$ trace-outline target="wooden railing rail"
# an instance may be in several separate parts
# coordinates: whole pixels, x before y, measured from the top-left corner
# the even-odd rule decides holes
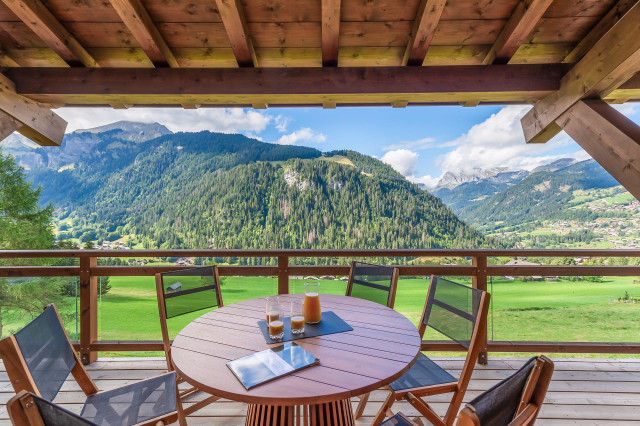
[[[47,258],[79,258],[79,266],[0,266],[0,277],[79,277],[80,289],[80,340],[74,343],[80,352],[82,361],[87,364],[96,360],[98,351],[162,351],[161,341],[98,341],[97,324],[97,281],[99,276],[152,276],[156,273],[183,268],[178,266],[114,266],[98,265],[98,258],[200,257],[211,258],[277,258],[277,266],[219,266],[221,276],[277,276],[278,294],[287,294],[289,290],[289,277],[311,275],[347,275],[349,271],[348,260],[356,258],[383,258],[428,257],[465,258],[470,260],[471,265],[398,265],[401,276],[427,276],[433,274],[449,276],[463,276],[472,277],[472,286],[486,291],[489,277],[496,276],[640,276],[640,266],[611,266],[499,265],[489,265],[488,258],[531,257],[568,257],[572,258],[605,257],[625,257],[640,258],[640,250],[480,250],[410,249],[386,250],[12,250],[0,251],[0,258],[11,259],[24,259],[21,263],[29,263],[25,259]],[[640,354],[640,342],[553,342],[489,341],[484,334],[479,362],[486,363],[488,352],[532,352]],[[298,258],[345,258],[345,265],[300,265],[292,264]],[[453,351],[465,349],[451,342],[432,341],[422,341],[422,350]]]

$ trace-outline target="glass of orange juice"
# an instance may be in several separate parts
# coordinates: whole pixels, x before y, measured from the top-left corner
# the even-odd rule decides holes
[[[280,314],[279,309],[280,305],[280,301],[278,296],[268,296],[266,299],[266,317],[267,325],[272,318],[276,320],[280,318]]]
[[[312,324],[317,323],[321,321],[321,310],[319,292],[320,282],[305,282],[304,314],[305,322]]]
[[[291,314],[290,312],[291,330],[292,334],[300,334],[304,333],[304,324],[305,322],[304,317],[303,302],[300,300],[295,300],[291,302]]]
[[[279,340],[283,338],[284,330],[284,324],[283,307],[280,305],[273,305],[269,314],[267,315],[268,319],[269,337],[274,340]]]

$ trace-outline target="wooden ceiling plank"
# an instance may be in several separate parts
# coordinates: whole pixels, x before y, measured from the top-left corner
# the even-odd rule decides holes
[[[521,45],[531,33],[553,0],[522,0],[516,7],[511,17],[496,40],[486,57],[483,64],[507,64]]]
[[[134,37],[138,42],[145,53],[156,67],[168,67],[178,68],[179,64],[149,14],[140,0],[110,0],[111,4]]]
[[[235,56],[239,67],[258,67],[258,62],[250,35],[240,0],[215,0]]]
[[[17,129],[24,136],[43,146],[59,146],[62,141],[67,124],[67,122],[49,109],[42,106],[36,102],[23,96],[19,95],[15,92],[13,82],[1,75],[0,76],[0,111],[8,115],[20,123]]]
[[[322,0],[322,23],[321,27],[322,41],[322,65],[325,67],[336,67],[338,64],[339,38],[340,28],[340,20],[341,0]]]
[[[533,108],[522,118],[521,123],[525,136],[525,140],[529,143],[545,143],[561,130],[555,120],[580,99],[592,97],[598,97],[603,98],[632,77],[636,72],[640,71],[640,5],[639,1],[624,15],[562,79],[560,89],[556,92],[535,103]]]
[[[640,156],[640,127],[601,99],[580,100],[575,104],[557,120],[559,126],[563,129],[606,170],[636,198],[640,200],[640,164],[637,160]]]
[[[414,23],[409,42],[406,49],[402,64],[410,66],[421,66],[423,63],[441,17],[442,13],[447,2],[446,0],[422,0],[419,6],[417,14]]]
[[[70,66],[76,66],[97,67],[99,66],[95,60],[79,42],[49,10],[40,0],[2,0],[6,6],[12,10],[20,19]]]
[[[615,6],[610,9],[607,13],[594,27],[573,49],[562,61],[564,63],[573,63],[579,60],[593,47],[595,43],[605,35],[608,30],[612,28],[619,19],[627,13],[632,6],[638,2],[638,0],[619,0]]]

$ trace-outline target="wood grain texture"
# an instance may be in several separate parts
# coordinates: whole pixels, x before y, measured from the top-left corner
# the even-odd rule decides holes
[[[560,90],[537,102],[532,109],[521,120],[525,138],[528,143],[544,143],[560,131],[556,120],[575,103],[582,98],[594,96],[605,97],[612,91],[632,77],[640,68],[640,37],[636,36],[640,33],[640,3],[636,3],[593,47],[562,79]]]
[[[40,0],[3,0],[6,5],[35,33],[53,50],[64,60],[71,66],[78,66],[97,67],[98,63],[94,59],[78,41],[50,11]]]
[[[485,64],[506,64],[533,30],[542,16],[553,0],[532,0],[526,1],[522,0],[518,5],[495,42],[484,61]]]
[[[257,59],[245,17],[243,6],[239,0],[215,0],[232,48],[236,58],[237,62],[240,67],[253,67],[258,65]]]
[[[156,67],[178,67],[179,65],[157,27],[142,3],[141,0],[110,0],[111,4],[145,53]]]
[[[442,13],[446,4],[446,0],[421,0],[414,22],[409,42],[407,46],[403,60],[403,65],[416,66],[421,66],[424,61],[427,52],[432,41]]]
[[[339,36],[340,32],[340,20],[341,0],[322,0],[322,21],[321,25],[322,43],[322,65],[325,67],[334,67],[338,65]]]
[[[255,299],[224,307],[204,315],[183,329],[174,341],[172,353],[176,370],[192,384],[213,394],[236,400],[271,405],[294,405],[323,403],[356,396],[390,382],[407,370],[417,353],[420,343],[418,332],[410,321],[389,308],[370,302],[348,297],[321,294],[322,310],[331,310],[348,321],[362,313],[368,322],[352,323],[353,331],[298,340],[296,342],[322,361],[320,365],[246,391],[226,366],[227,361],[269,348],[257,326],[257,322],[264,317],[264,299]],[[281,300],[284,304],[294,299],[301,299],[303,295],[281,295]],[[388,325],[389,331],[380,331]]]

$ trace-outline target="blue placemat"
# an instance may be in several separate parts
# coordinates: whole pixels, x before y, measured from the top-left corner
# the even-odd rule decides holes
[[[321,323],[313,324],[305,323],[305,329],[304,333],[295,335],[291,333],[291,327],[289,317],[285,317],[284,322],[284,335],[282,339],[278,340],[274,340],[269,337],[268,328],[266,320],[258,321],[259,328],[268,344],[295,340],[323,335],[338,333],[353,330],[347,323],[334,313],[331,311],[323,311]]]

